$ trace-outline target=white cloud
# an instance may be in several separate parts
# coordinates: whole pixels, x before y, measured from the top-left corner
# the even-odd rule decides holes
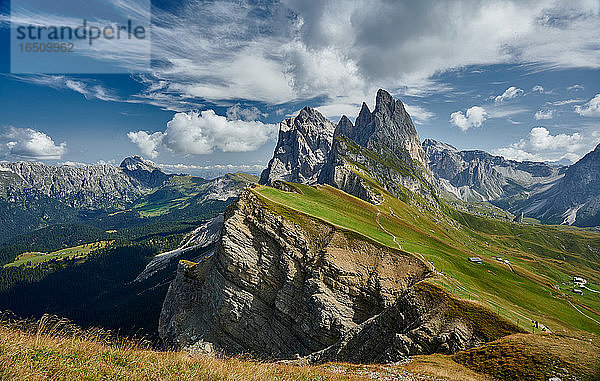
[[[584,86],[579,84],[575,84],[567,87],[567,91],[577,91],[584,90]]]
[[[510,160],[523,161],[543,161],[543,158],[541,156],[532,154],[521,149],[517,148],[510,146],[512,147],[506,147],[497,149],[492,151],[493,155],[498,155]]]
[[[328,103],[320,106],[316,108],[321,114],[335,122],[337,118],[339,118],[344,115],[353,120],[357,115],[360,109],[360,105],[356,104],[338,103]]]
[[[578,105],[574,108],[577,113],[582,116],[589,117],[600,117],[600,94],[596,94],[595,97],[583,105]]]
[[[504,102],[504,101],[512,99],[524,94],[524,90],[521,89],[514,86],[511,86],[505,90],[503,94],[500,95],[495,97],[494,100],[496,102]]]
[[[540,85],[535,85],[532,89],[531,91],[534,92],[544,93],[544,88]]]
[[[243,99],[275,104],[319,98],[325,104],[356,104],[371,96],[379,86],[396,93],[416,94],[428,88],[434,74],[472,65],[483,65],[525,63],[544,68],[600,68],[600,56],[594,43],[600,33],[599,7],[597,1],[570,2],[549,0],[472,2],[467,0],[441,2],[400,0],[396,1],[377,0],[367,1],[329,0],[310,2],[303,0],[286,0],[273,4],[240,0],[206,2],[191,0],[167,12],[159,8],[153,9],[152,52],[157,64],[148,77],[147,89],[138,94],[137,100],[176,110],[188,110],[205,101],[222,102],[234,99]],[[53,14],[14,14],[23,23],[54,25],[68,25],[81,20],[62,20]],[[135,58],[148,53],[137,45],[116,59],[133,72],[140,71]],[[115,62],[115,49],[109,44],[95,46],[94,54]],[[147,16],[134,14],[140,7],[118,5],[136,18]],[[87,86],[87,90],[99,99],[108,98]]]
[[[465,131],[472,127],[480,127],[486,119],[488,115],[484,108],[477,106],[473,106],[467,110],[465,115],[462,111],[458,111],[451,114],[451,123],[458,127],[463,131]]]
[[[148,154],[155,154],[160,144],[176,154],[190,155],[196,155],[212,153],[216,149],[225,152],[244,152],[253,151],[259,148],[270,139],[274,137],[277,128],[275,125],[267,124],[257,121],[228,120],[226,117],[218,115],[212,110],[207,110],[199,113],[195,111],[189,112],[176,113],[168,123],[165,132],[156,132],[151,135],[144,131],[129,132],[128,137]]]
[[[97,99],[105,101],[122,101],[122,100],[100,84],[88,83],[60,75],[45,75],[20,76],[13,76],[13,78],[23,82],[33,83],[38,85],[47,86],[58,90],[65,89],[71,90],[83,95],[87,99]]]
[[[425,122],[429,120],[435,116],[435,114],[424,108],[420,106],[410,105],[406,105],[407,104],[404,105],[406,110],[414,121],[419,122]]]
[[[538,110],[535,114],[534,116],[536,120],[545,120],[552,119],[554,111],[555,110],[549,109],[547,110]]]
[[[42,132],[27,128],[16,128],[11,126],[6,128],[4,132],[0,137],[0,141],[8,156],[20,158],[46,160],[60,160],[67,150],[65,141],[57,145],[51,137]]]
[[[568,100],[564,100],[551,102],[547,103],[556,106],[561,106],[576,103],[581,103],[586,101],[583,99],[566,99]]]
[[[148,156],[155,159],[158,155],[157,149],[163,141],[164,136],[162,132],[157,132],[150,134],[145,131],[132,132],[127,133],[128,138],[134,143],[138,146],[143,155]]]
[[[547,161],[558,161],[562,159],[567,159],[574,162],[593,149],[600,141],[600,134],[596,133],[594,128],[587,132],[568,134],[562,133],[553,135],[544,127],[534,127],[530,131],[526,138],[521,139],[507,147],[503,147],[492,151],[492,153],[503,156],[509,159],[518,160]]]
[[[551,135],[547,129],[543,127],[533,127],[529,134],[528,140],[524,147],[528,147],[537,152],[560,149],[565,149],[568,151],[573,152],[579,149],[582,142],[582,137],[578,132],[571,135],[563,134]]]

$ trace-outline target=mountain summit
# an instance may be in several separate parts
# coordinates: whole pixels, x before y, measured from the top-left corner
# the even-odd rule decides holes
[[[332,185],[353,195],[370,202],[379,202],[367,179],[374,179],[388,191],[395,195],[403,194],[409,191],[427,195],[431,193],[431,187],[427,184],[431,176],[424,151],[413,123],[402,102],[394,99],[387,91],[380,89],[376,97],[376,106],[372,112],[364,102],[354,124],[344,114],[336,126],[314,109],[307,107],[300,111],[297,117],[285,120],[280,125],[279,139],[273,157],[261,177],[261,184],[272,184],[274,180],[279,180],[309,184],[319,183]]]
[[[270,185],[273,181],[278,180],[310,184],[315,183],[331,149],[335,126],[318,111],[309,107],[304,107],[296,117],[287,119],[280,123],[279,137],[273,156],[265,170],[261,174],[260,183]]]
[[[418,135],[410,116],[400,100],[396,100],[386,91],[381,89],[377,92],[375,108],[372,113],[364,102],[354,127],[340,126],[339,134],[345,135],[364,148],[377,152],[388,149],[392,154],[407,151],[411,158],[426,168],[427,162],[425,153],[422,148]]]

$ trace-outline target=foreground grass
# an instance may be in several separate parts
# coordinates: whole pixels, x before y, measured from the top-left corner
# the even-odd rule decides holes
[[[300,367],[231,358],[223,358],[212,356],[192,356],[184,352],[159,352],[131,342],[113,339],[103,331],[97,330],[86,331],[72,330],[69,326],[65,329],[64,321],[54,321],[41,319],[33,329],[22,329],[8,326],[4,324],[0,325],[0,380],[34,380],[49,379],[72,380],[92,379],[113,380],[169,380],[173,379],[182,380],[357,380],[365,377],[338,374],[323,367]]]

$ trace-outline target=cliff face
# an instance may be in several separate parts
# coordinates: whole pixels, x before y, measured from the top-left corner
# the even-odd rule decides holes
[[[406,198],[405,189],[429,199],[434,195],[430,183],[434,179],[429,169],[425,153],[421,146],[418,135],[410,117],[401,101],[393,99],[391,95],[383,90],[378,90],[375,109],[372,113],[366,104],[363,105],[354,125],[344,116],[337,125],[334,135],[333,147],[328,157],[328,161],[320,175],[319,182],[326,183],[371,203],[376,203],[380,201],[367,179],[374,180],[387,191],[399,198]]]
[[[166,345],[197,351],[216,351],[228,354],[251,353],[262,358],[288,359],[304,357],[303,361],[318,362],[331,359],[362,362],[399,359],[410,354],[443,351],[452,352],[486,340],[464,320],[451,316],[440,302],[413,287],[429,275],[426,265],[411,255],[376,244],[351,233],[339,231],[324,223],[304,216],[297,216],[293,221],[273,212],[248,189],[226,213],[222,233],[213,254],[196,263],[181,261],[175,281],[170,286],[160,317],[159,332]]]

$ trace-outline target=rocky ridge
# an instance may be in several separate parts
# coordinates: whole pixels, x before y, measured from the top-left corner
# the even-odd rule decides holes
[[[566,168],[561,166],[553,166],[545,163],[535,162],[520,162],[506,159],[478,150],[461,151],[450,145],[430,139],[425,139],[422,144],[428,159],[430,167],[435,176],[438,187],[448,196],[466,201],[491,201],[516,196],[525,197],[529,193],[537,188],[553,183],[563,176]]]
[[[466,304],[456,308],[456,301],[434,286],[421,284],[430,275],[427,266],[419,259],[409,254],[383,246],[351,233],[341,231],[321,221],[302,215],[290,219],[276,213],[268,207],[249,189],[226,212],[221,236],[212,255],[196,263],[185,261],[180,262],[176,278],[169,288],[160,317],[159,334],[168,346],[200,352],[218,352],[232,355],[246,353],[268,359],[292,359],[300,357],[303,362],[343,361],[362,362],[396,361],[411,354],[440,352],[451,353],[492,339],[472,319],[456,312],[466,308],[477,308]],[[507,333],[517,328],[501,323]],[[493,325],[498,323],[492,314],[486,317]]]

